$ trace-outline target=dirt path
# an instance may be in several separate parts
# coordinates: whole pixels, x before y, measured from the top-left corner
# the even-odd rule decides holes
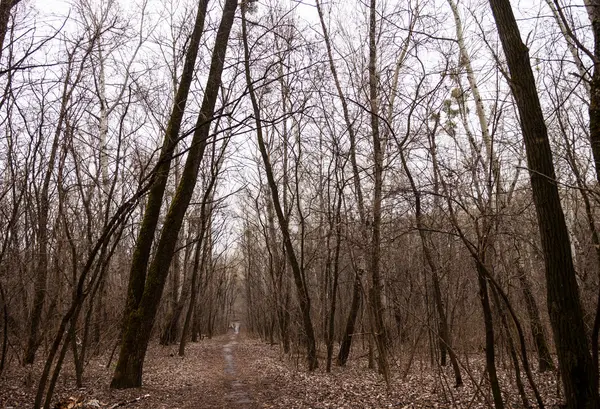
[[[76,389],[74,373],[69,365],[65,368],[58,383],[56,401],[73,397],[82,403],[94,402],[93,406],[62,406],[67,408],[122,409],[259,409],[396,408],[489,408],[489,397],[478,394],[468,378],[464,387],[456,389],[447,385],[451,375],[449,368],[431,370],[423,359],[416,363],[413,371],[404,380],[400,376],[401,370],[395,367],[391,390],[387,391],[385,385],[377,373],[366,368],[367,362],[363,359],[353,359],[346,368],[334,367],[331,373],[325,373],[322,368],[312,373],[305,372],[303,358],[282,356],[278,346],[270,346],[258,340],[235,334],[229,334],[187,345],[185,358],[177,356],[177,346],[163,347],[153,344],[148,352],[144,369],[144,384],[142,388],[115,391],[108,388],[114,368],[106,368],[107,357],[93,358],[86,368],[84,389]],[[42,362],[38,362],[32,370],[12,365],[0,380],[0,408],[9,407],[16,409],[31,407]],[[556,383],[551,374],[536,375],[549,408],[557,402],[555,395]],[[511,377],[503,375],[502,379],[507,407],[520,408],[520,399],[510,383]],[[483,368],[483,361],[473,361],[471,365]],[[477,371],[472,373],[473,379],[480,379],[481,373]]]
[[[178,357],[177,346],[162,347],[154,344],[149,348],[144,367],[144,387],[125,390],[112,390],[108,388],[114,367],[106,368],[107,357],[102,356],[91,360],[85,370],[84,388],[78,389],[75,384],[75,377],[72,367],[67,363],[57,384],[55,401],[73,402],[72,397],[83,404],[74,408],[87,407],[82,403],[97,402],[101,405],[90,407],[109,408],[119,403],[119,408],[154,409],[253,409],[258,408],[247,388],[248,382],[237,368],[247,365],[247,358],[237,351],[243,336],[228,334],[211,340],[205,339],[200,342],[187,344],[185,357]],[[33,368],[24,368],[13,364],[0,379],[0,408],[9,407],[16,408],[31,408],[43,362],[37,362]]]
[[[229,342],[223,346],[223,350],[225,362],[225,373],[228,379],[228,390],[226,393],[226,399],[229,403],[229,408],[244,409],[253,409],[258,408],[256,404],[251,398],[247,389],[247,385],[236,369],[236,364],[234,356],[234,350],[238,344],[237,339],[240,335],[236,333],[229,336]]]

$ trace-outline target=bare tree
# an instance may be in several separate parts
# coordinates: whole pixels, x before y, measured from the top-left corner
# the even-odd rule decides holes
[[[568,233],[556,183],[556,178],[546,126],[536,88],[527,48],[521,39],[519,30],[510,3],[505,0],[489,0],[499,33],[510,74],[509,83],[518,108],[526,149],[534,201],[536,208],[546,267],[546,272],[548,307],[556,344],[566,401],[569,408],[598,408],[599,404],[597,377],[587,345],[582,311],[580,302]]]

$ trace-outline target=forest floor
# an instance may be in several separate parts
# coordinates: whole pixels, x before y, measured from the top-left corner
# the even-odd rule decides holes
[[[469,374],[465,373],[468,368],[463,366],[464,387],[453,388],[451,368],[429,368],[428,364],[418,359],[413,362],[411,371],[403,378],[401,368],[395,368],[390,390],[375,371],[367,369],[366,357],[352,359],[346,368],[333,367],[330,374],[321,369],[309,374],[303,368],[303,360],[297,356],[290,358],[282,355],[279,347],[239,335],[229,334],[187,345],[185,358],[178,357],[176,347],[152,346],[148,352],[144,369],[144,386],[138,389],[112,390],[108,388],[113,368],[106,369],[106,357],[93,358],[86,367],[84,388],[76,389],[73,370],[68,366],[64,369],[56,391],[57,408],[72,409],[76,408],[189,409],[206,409],[229,408],[233,409],[402,408],[491,408],[489,388],[482,380],[482,357],[469,359]],[[0,408],[31,408],[42,363],[29,368],[9,367],[0,379]],[[557,407],[556,380],[554,374],[534,374],[547,408]],[[506,408],[524,408],[513,380],[514,375],[506,369],[501,374]],[[536,408],[533,395],[530,391],[530,403]]]

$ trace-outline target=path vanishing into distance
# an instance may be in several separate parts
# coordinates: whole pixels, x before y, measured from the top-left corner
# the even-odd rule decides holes
[[[347,367],[341,368],[334,365],[331,373],[325,373],[322,350],[319,354],[321,365],[315,372],[310,373],[305,370],[304,356],[296,353],[284,356],[279,345],[271,345],[259,339],[232,332],[189,344],[184,358],[177,356],[177,346],[160,346],[155,343],[150,346],[144,369],[143,387],[123,390],[109,389],[112,367],[107,368],[108,354],[90,359],[86,370],[83,388],[77,389],[72,363],[68,361],[58,383],[54,407],[61,409],[114,409],[121,408],[144,409],[248,409],[405,408],[489,408],[491,403],[489,394],[482,394],[482,373],[477,369],[484,361],[484,355],[469,358],[470,375],[461,389],[451,386],[452,373],[450,368],[430,367],[427,356],[414,356],[409,373],[405,372],[409,356],[398,356],[392,371],[393,376],[390,391],[376,371],[368,368],[368,352],[359,342]],[[29,372],[20,366],[0,378],[0,408],[30,408],[35,394],[35,384],[41,365],[37,365]],[[557,401],[555,380],[551,374],[535,373],[548,407]],[[511,387],[509,373],[505,371],[499,374],[506,394],[507,407],[518,408],[521,404],[518,394]]]

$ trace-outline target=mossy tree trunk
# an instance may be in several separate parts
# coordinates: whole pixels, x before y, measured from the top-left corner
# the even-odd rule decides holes
[[[121,350],[114,375],[111,384],[112,388],[141,387],[144,359],[158,308],[177,241],[178,235],[195,187],[200,165],[209,137],[210,126],[219,92],[227,47],[237,5],[237,0],[227,0],[224,7],[222,19],[218,30],[212,55],[210,68],[203,100],[188,154],[177,190],[169,208],[157,246],[155,255],[148,269],[148,273],[139,303],[136,308],[126,312]]]

